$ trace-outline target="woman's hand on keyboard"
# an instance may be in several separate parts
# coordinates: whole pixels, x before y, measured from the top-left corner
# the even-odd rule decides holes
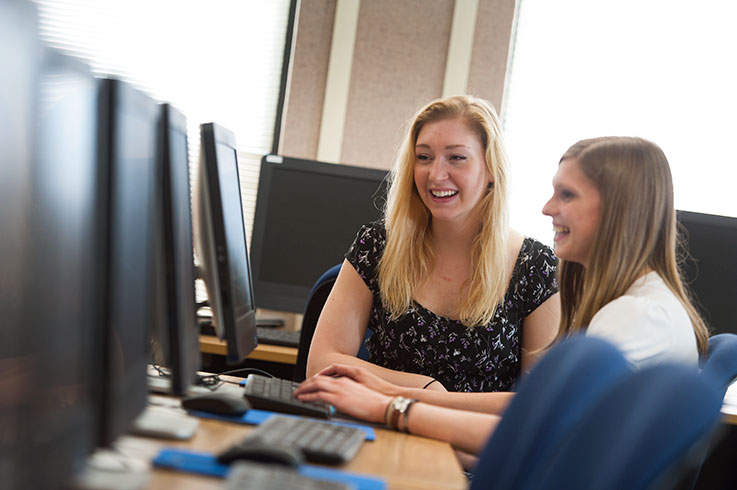
[[[410,393],[407,387],[396,385],[381,378],[364,367],[339,364],[333,364],[318,373],[320,375],[339,377],[348,377],[361,384],[375,391],[391,397],[400,396],[409,396]],[[446,388],[438,381],[428,376],[425,381],[426,389],[433,391],[447,392]]]
[[[392,397],[374,390],[346,376],[341,376],[318,374],[306,380],[294,391],[294,395],[301,401],[320,401],[328,403],[334,406],[336,410],[351,416],[372,422],[379,423],[384,423],[386,409]]]

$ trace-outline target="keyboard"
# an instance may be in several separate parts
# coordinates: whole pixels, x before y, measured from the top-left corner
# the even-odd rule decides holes
[[[243,443],[256,441],[269,445],[280,445],[300,448],[308,462],[327,464],[344,464],[353,458],[365,439],[365,432],[359,428],[344,426],[312,419],[274,415],[261,424],[244,439]]]
[[[252,408],[256,409],[301,415],[325,419],[330,418],[333,410],[329,404],[318,402],[303,402],[294,397],[292,393],[300,383],[278,378],[270,378],[262,375],[250,374],[247,378],[245,386],[244,395]]]
[[[283,466],[256,463],[247,461],[240,461],[232,465],[226,479],[225,490],[348,490],[354,487],[342,483],[316,479],[301,475],[294,469]]]
[[[257,327],[257,338],[259,344],[268,344],[299,348],[301,331],[293,331],[270,327]]]

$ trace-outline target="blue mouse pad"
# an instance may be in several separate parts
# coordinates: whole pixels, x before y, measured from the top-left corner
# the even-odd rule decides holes
[[[225,478],[229,470],[229,466],[219,463],[213,454],[200,452],[196,452],[174,448],[163,448],[153,460],[153,464],[158,467],[215,477]],[[385,490],[387,486],[385,481],[380,478],[357,474],[335,469],[302,464],[298,468],[298,472],[304,476],[350,484],[355,486],[357,490]]]
[[[188,411],[189,414],[203,418],[208,418],[252,425],[259,425],[273,415],[279,415],[289,417],[295,417],[300,418],[299,416],[255,409],[250,409],[244,414],[239,416],[216,414],[208,412],[198,411]],[[350,427],[358,428],[365,431],[365,441],[374,441],[376,436],[373,428],[364,425],[348,422],[328,420],[319,420],[322,422]]]

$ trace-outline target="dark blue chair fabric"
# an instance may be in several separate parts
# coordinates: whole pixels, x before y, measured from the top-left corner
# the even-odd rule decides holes
[[[471,488],[517,489],[536,488],[531,480],[530,468],[540,464],[551,457],[551,452],[557,450],[561,440],[611,386],[632,372],[622,354],[610,343],[594,337],[575,336],[562,341],[543,356],[528,375],[522,378],[517,393],[506,410],[501,421],[482,452],[473,474]]]
[[[312,338],[321,312],[327,298],[340,271],[341,264],[337,264],[324,272],[315,282],[309,294],[303,315],[297,359],[295,365],[293,379],[300,382],[305,379],[306,365]]]
[[[715,383],[724,393],[728,387],[737,377],[737,335],[730,333],[724,333],[710,337],[708,341],[708,351],[702,362],[702,376]]]
[[[716,386],[700,376],[696,369],[676,364],[663,364],[644,369],[627,377],[615,385],[585,414],[546,464],[528,468],[535,488],[542,490],[563,488],[571,490],[595,489],[600,490],[636,490],[655,487],[666,488],[673,485],[663,485],[663,480],[680,463],[679,474],[695,448],[702,446],[718,422],[723,395]]]
[[[305,379],[306,369],[306,365],[312,338],[322,309],[330,293],[340,271],[342,264],[337,264],[326,271],[316,280],[309,294],[307,302],[304,311],[301,329],[297,360],[295,364],[293,379],[300,382]],[[364,345],[365,341],[372,333],[371,329],[367,329],[364,340],[356,357],[366,360],[369,356]]]

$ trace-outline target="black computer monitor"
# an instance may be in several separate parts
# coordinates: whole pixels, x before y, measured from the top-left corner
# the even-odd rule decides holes
[[[192,233],[192,222],[186,117],[168,104],[162,104],[160,124],[158,135],[157,182],[157,204],[155,241],[157,254],[155,273],[155,302],[154,343],[162,364],[170,368],[169,379],[171,392],[179,395],[184,394],[192,383],[201,364],[198,339],[199,331],[196,320],[195,289],[195,276]]]
[[[737,248],[737,218],[684,211],[678,211],[677,216],[681,227],[685,229],[684,240],[688,253],[683,265],[685,281],[695,297],[695,303],[713,333],[737,333],[737,258],[734,253]]]
[[[195,240],[197,255],[200,262],[200,275],[204,281],[216,331],[219,337],[227,342],[227,362],[234,365],[248,356],[256,346],[256,324],[252,282],[241,201],[236,144],[233,133],[213,123],[201,124],[201,143],[199,168],[195,194]]]
[[[341,165],[273,155],[268,155],[262,158],[252,240],[251,256],[253,267],[256,307],[282,311],[303,312],[310,291],[316,279],[330,267],[341,262],[361,225],[379,219],[382,215],[386,192],[386,171],[346,165]]]
[[[156,138],[160,115],[159,105],[146,94],[119,80],[110,78],[102,80],[99,130],[100,164],[103,174],[101,187],[107,194],[104,224],[107,241],[103,264],[107,277],[104,302],[104,344],[102,352],[105,357],[100,368],[104,381],[100,445],[109,445],[118,436],[127,431],[132,422],[145,407],[147,400],[147,367],[149,359],[151,333],[153,328],[154,224],[156,197]]]
[[[37,106],[38,122],[33,157],[27,168],[31,184],[26,188],[30,209],[27,224],[28,240],[25,246],[27,265],[24,282],[19,284],[23,307],[20,324],[24,330],[22,364],[28,377],[21,428],[23,439],[17,450],[23,455],[19,468],[25,488],[58,488],[74,473],[80,470],[97,443],[100,394],[96,371],[99,367],[96,356],[100,348],[102,289],[105,277],[98,265],[104,246],[104,237],[100,229],[101,194],[98,187],[97,127],[99,84],[86,65],[48,49],[43,52]],[[13,397],[4,389],[2,396],[7,399]]]

